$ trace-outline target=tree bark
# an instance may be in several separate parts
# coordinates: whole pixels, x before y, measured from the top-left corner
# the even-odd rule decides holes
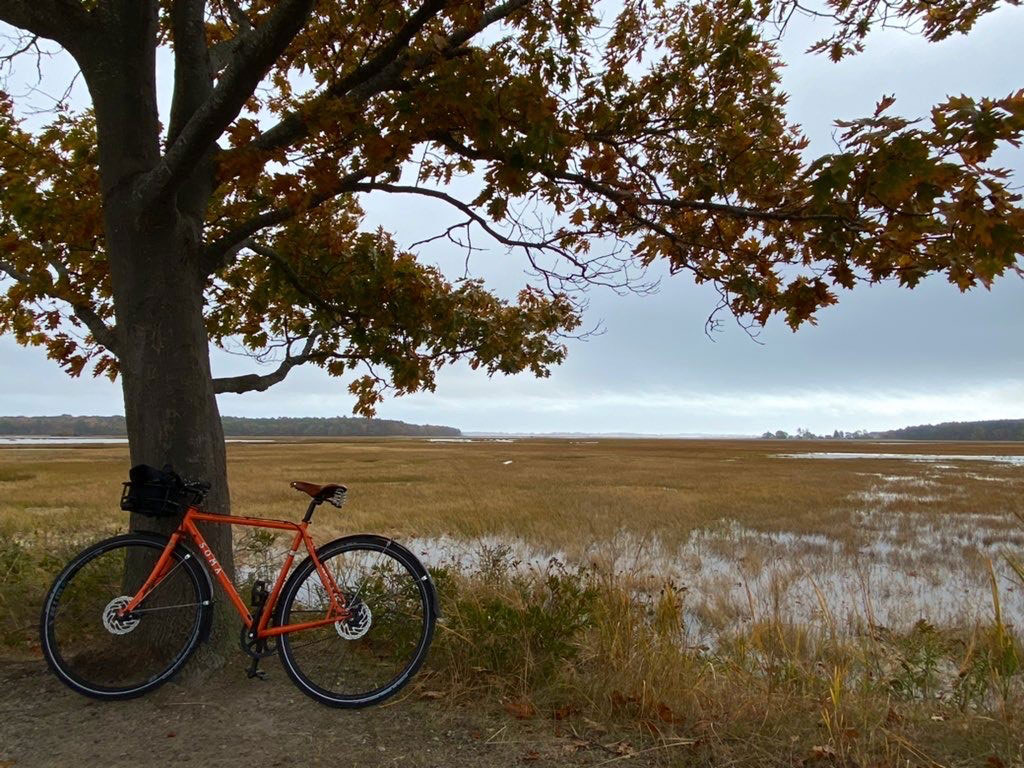
[[[203,315],[204,290],[207,278],[201,263],[201,234],[212,185],[198,178],[184,207],[174,194],[151,202],[144,210],[140,204],[136,182],[161,162],[160,129],[155,80],[156,3],[135,2],[121,5],[123,15],[106,44],[90,51],[82,67],[93,101],[97,121],[107,257],[109,261],[115,310],[118,352],[131,461],[161,467],[168,463],[182,476],[212,483],[205,508],[212,513],[229,512],[224,435],[212,382],[208,338]],[[222,664],[232,636],[231,625],[222,615],[215,621],[214,634],[200,658],[203,668]],[[231,528],[225,524],[205,527],[204,534],[226,572],[233,573]],[[130,528],[170,533],[180,519],[157,519],[133,515]],[[196,174],[212,174],[209,164],[201,163]]]
[[[111,254],[117,322],[122,334],[120,366],[131,461],[161,467],[168,463],[182,476],[212,483],[205,507],[206,511],[226,514],[229,510],[224,434],[212,383],[207,336],[203,315],[203,279],[188,254],[195,250],[190,229],[169,210],[166,222],[118,229],[115,222],[108,222],[108,250]],[[232,643],[229,602],[217,601],[221,607],[210,642],[200,650],[199,664],[203,667],[221,666]],[[206,525],[202,533],[229,575],[233,574],[231,526]],[[157,519],[133,515],[132,528],[171,533],[180,519]],[[115,211],[108,218],[119,218]]]

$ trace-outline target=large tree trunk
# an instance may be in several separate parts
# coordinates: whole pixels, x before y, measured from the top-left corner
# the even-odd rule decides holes
[[[144,463],[159,467],[169,463],[181,475],[211,483],[206,509],[227,514],[229,507],[223,430],[212,385],[207,334],[202,314],[206,277],[197,263],[202,228],[212,177],[196,180],[186,205],[174,199],[160,200],[143,210],[133,195],[133,182],[160,162],[160,126],[155,81],[156,3],[120,3],[121,23],[113,26],[107,44],[86,54],[83,68],[96,112],[104,206],[106,250],[110,265],[118,341],[118,355],[132,464]],[[204,534],[228,574],[233,573],[230,526],[207,526]],[[231,633],[222,617],[217,622],[206,654],[207,666],[223,659]],[[180,522],[134,516],[131,527],[168,533]],[[211,173],[206,163],[197,173]]]
[[[122,348],[119,358],[132,463],[160,466],[169,462],[181,476],[209,481],[213,487],[206,501],[209,511],[227,513],[226,460],[223,430],[212,385],[207,336],[203,315],[203,277],[197,274],[189,255],[188,242],[174,225],[138,231],[121,247],[133,253],[120,268],[114,268],[115,304]],[[224,530],[223,526],[214,526],[211,537]]]
[[[205,280],[195,265],[193,236],[171,205],[160,221],[122,222],[115,211],[108,213],[108,250],[111,255],[115,305],[121,348],[119,357],[127,428],[132,464],[144,463],[159,467],[168,464],[186,478],[205,480],[213,485],[206,502],[206,511],[226,514],[229,510],[224,434],[212,383],[206,330],[203,315],[203,287]],[[224,525],[205,526],[203,533],[228,575],[233,574],[231,527]],[[222,614],[205,653],[205,666],[221,663],[232,636]],[[157,519],[135,515],[131,527],[168,533],[176,527],[180,519]],[[227,609],[229,602],[220,599],[217,604]]]

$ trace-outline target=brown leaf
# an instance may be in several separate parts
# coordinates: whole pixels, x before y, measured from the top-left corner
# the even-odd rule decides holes
[[[683,718],[679,716],[669,707],[663,702],[659,702],[656,709],[659,719],[666,723],[673,724],[680,724],[683,722]]]
[[[525,762],[533,762],[539,760],[540,756],[539,752],[535,750],[529,750],[523,755],[522,760]]]
[[[511,715],[517,719],[528,719],[533,717],[536,713],[535,708],[531,702],[524,697],[512,699],[506,699],[503,703],[505,710]]]
[[[443,698],[444,694],[440,691],[428,690],[421,692],[420,697],[421,699],[435,700]]]
[[[639,703],[636,696],[628,695],[616,690],[611,693],[611,703],[615,709],[624,709],[627,705]]]
[[[887,109],[895,103],[895,95],[889,95],[884,97],[877,103],[874,115],[877,118]]]
[[[636,750],[628,741],[623,740],[607,745],[606,748],[610,751],[622,756],[630,756],[636,754]]]
[[[561,721],[579,712],[578,708],[571,704],[567,704],[553,710],[552,715],[553,719]]]
[[[571,740],[567,743],[562,745],[561,750],[564,753],[569,754],[573,754],[590,746],[588,742],[581,739],[576,738]]]
[[[986,765],[990,768],[1005,768],[1005,763],[996,755],[990,755],[986,760]]]
[[[834,748],[828,745],[816,745],[811,747],[810,754],[810,759],[814,760],[835,758],[836,754]]]

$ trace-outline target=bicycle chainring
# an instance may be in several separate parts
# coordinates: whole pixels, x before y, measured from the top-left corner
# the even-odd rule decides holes
[[[266,638],[255,638],[250,636],[250,630],[243,626],[240,633],[239,643],[243,652],[250,657],[256,659],[264,658],[275,655],[277,651],[277,644],[269,642]]]

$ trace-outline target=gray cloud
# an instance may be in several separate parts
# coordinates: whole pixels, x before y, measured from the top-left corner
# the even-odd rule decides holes
[[[589,322],[603,321],[605,333],[586,342],[570,342],[569,360],[546,381],[520,377],[492,379],[461,365],[440,374],[438,392],[386,401],[381,416],[456,425],[466,429],[504,431],[615,431],[681,433],[748,433],[801,426],[819,430],[891,427],[927,421],[1024,416],[1024,281],[1008,276],[993,287],[964,294],[937,277],[911,292],[889,284],[844,293],[838,306],[820,313],[819,324],[793,333],[774,320],[755,342],[729,323],[713,342],[704,335],[704,320],[717,303],[714,291],[656,273],[662,280],[658,294],[642,297],[595,290],[590,295]],[[811,154],[831,151],[834,119],[868,115],[881,95],[895,93],[897,113],[922,117],[948,94],[1000,97],[1022,86],[1014,57],[1024,33],[1024,8],[1008,8],[984,18],[972,35],[930,45],[897,30],[872,35],[867,53],[837,64],[801,53],[822,27],[801,21],[791,29],[781,48],[788,65],[782,74],[791,116],[812,138]],[[0,413],[120,413],[120,388],[103,380],[69,380],[37,350],[20,350],[10,338],[0,338]],[[221,397],[222,412],[241,415],[330,415],[349,412],[352,402],[343,384],[318,371],[298,369],[280,386],[266,393]],[[382,225],[396,232],[401,243],[409,244],[456,220],[445,208],[427,201],[374,195],[367,198],[368,226]],[[496,248],[474,257],[470,267],[504,295],[511,296],[527,280],[521,257]],[[463,273],[464,253],[436,243],[423,249],[421,255],[453,277]],[[248,372],[253,362],[215,351],[213,364],[218,375]],[[999,157],[1020,176],[1024,168],[1019,150]]]

